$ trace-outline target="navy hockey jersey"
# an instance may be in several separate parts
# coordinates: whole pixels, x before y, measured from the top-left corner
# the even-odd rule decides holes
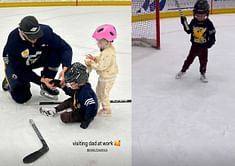
[[[215,33],[216,31],[214,26],[212,22],[208,19],[205,19],[207,20],[201,22],[199,21],[195,18],[193,18],[190,23],[189,25],[189,29],[188,31],[184,24],[184,30],[189,34],[191,34],[191,38],[190,40],[194,46],[195,45],[196,45],[200,47],[209,47],[215,43]]]
[[[92,119],[96,116],[98,108],[98,102],[97,97],[95,93],[92,88],[90,83],[86,83],[86,84],[80,87],[80,89],[76,90],[74,90],[66,86],[63,89],[66,94],[72,97],[73,97],[73,105],[75,110],[80,112],[80,113],[84,120],[88,120]]]
[[[9,35],[5,46],[3,52],[3,59],[6,65],[8,65],[13,69],[15,73],[21,80],[29,82],[33,82],[40,85],[40,77],[36,73],[32,71],[34,65],[37,61],[42,55],[43,51],[50,52],[50,54],[56,54],[56,56],[59,56],[62,66],[70,67],[72,59],[72,49],[69,44],[64,41],[60,36],[53,32],[52,28],[48,25],[40,24],[41,29],[43,30],[44,34],[41,38],[37,39],[37,43],[33,44],[28,41],[21,38],[18,28],[14,29]]]

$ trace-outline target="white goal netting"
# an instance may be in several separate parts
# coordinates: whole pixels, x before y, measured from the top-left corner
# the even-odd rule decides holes
[[[144,46],[150,46],[158,48],[160,47],[160,43],[159,24],[159,7],[155,4],[159,4],[159,0],[133,0],[132,3],[132,43],[133,45]]]

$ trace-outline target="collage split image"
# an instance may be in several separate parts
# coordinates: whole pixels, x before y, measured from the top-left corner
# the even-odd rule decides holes
[[[235,162],[235,104],[235,89],[233,85],[235,81],[235,63],[233,42],[235,38],[233,34],[235,14],[235,0],[32,0],[1,0],[0,5],[0,14],[1,20],[0,32],[1,66],[0,79],[1,83],[0,98],[0,155],[0,166],[106,166],[233,166]]]

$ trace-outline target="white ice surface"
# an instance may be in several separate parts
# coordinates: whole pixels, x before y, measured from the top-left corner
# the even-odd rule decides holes
[[[26,165],[22,162],[23,157],[34,151],[38,150],[41,146],[40,142],[29,123],[29,119],[33,119],[50,148],[49,152],[33,163],[28,165],[39,166],[111,166],[131,166],[131,104],[112,104],[113,117],[107,118],[97,117],[86,130],[81,129],[78,124],[63,124],[59,117],[51,118],[41,115],[38,110],[39,106],[38,101],[45,101],[47,100],[39,95],[39,87],[32,84],[32,89],[33,97],[27,104],[20,105],[13,102],[9,94],[1,90],[0,95],[0,115],[1,119],[0,124],[0,155],[0,166],[17,166]],[[115,25],[118,33],[118,37],[114,44],[117,51],[117,59],[119,67],[119,74],[112,90],[111,95],[111,99],[131,99],[131,23],[130,21],[131,7],[126,6],[114,7],[109,6],[105,7],[99,7],[37,7],[1,8],[0,13],[1,22],[0,31],[0,50],[3,50],[9,32],[18,26],[20,19],[27,15],[33,15],[37,17],[40,23],[49,24],[54,30],[58,34],[68,42],[72,46],[74,53],[73,58],[73,62],[84,62],[84,55],[99,51],[96,45],[96,42],[91,36],[96,27],[101,24],[110,23]],[[86,147],[82,145],[78,146],[73,146],[73,141],[82,142],[98,141],[107,142],[121,140],[121,147],[111,146],[92,146]],[[97,82],[97,76],[94,71],[89,78],[94,90]],[[109,152],[87,152],[87,148],[100,149],[105,149]],[[4,79],[3,64],[3,60],[0,61],[1,71],[0,80]],[[61,90],[60,101],[67,98]],[[40,70],[35,71],[40,73]]]
[[[235,79],[235,46],[234,48],[235,37],[234,33],[235,27],[235,14],[226,14],[222,15],[214,15],[210,16],[217,30],[216,35],[217,40],[215,46],[209,50],[209,58],[207,74],[209,82],[206,84],[199,81],[199,63],[197,58],[181,80],[175,80],[176,73],[179,72],[190,48],[189,36],[183,30],[179,18],[167,19],[161,20],[161,49],[157,50],[150,48],[144,48],[134,47],[132,50],[132,78],[133,104],[132,111],[133,155],[133,166],[140,166],[233,166],[235,162]],[[189,22],[192,17],[188,17]]]

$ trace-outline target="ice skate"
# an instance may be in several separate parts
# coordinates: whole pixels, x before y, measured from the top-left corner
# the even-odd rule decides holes
[[[182,77],[182,76],[186,73],[181,71],[178,73],[177,74],[175,78],[177,79],[181,79]]]
[[[208,83],[208,79],[206,78],[205,74],[201,74],[200,79],[203,83]]]
[[[3,91],[8,91],[9,89],[9,84],[6,78],[5,77],[2,83],[2,87]]]
[[[59,90],[55,89],[51,89],[46,86],[47,85],[41,84],[41,88],[40,95],[41,95],[50,99],[54,100],[58,100]]]
[[[55,108],[46,108],[40,107],[40,109],[39,110],[41,114],[52,117],[56,115],[56,113],[57,113]]]

